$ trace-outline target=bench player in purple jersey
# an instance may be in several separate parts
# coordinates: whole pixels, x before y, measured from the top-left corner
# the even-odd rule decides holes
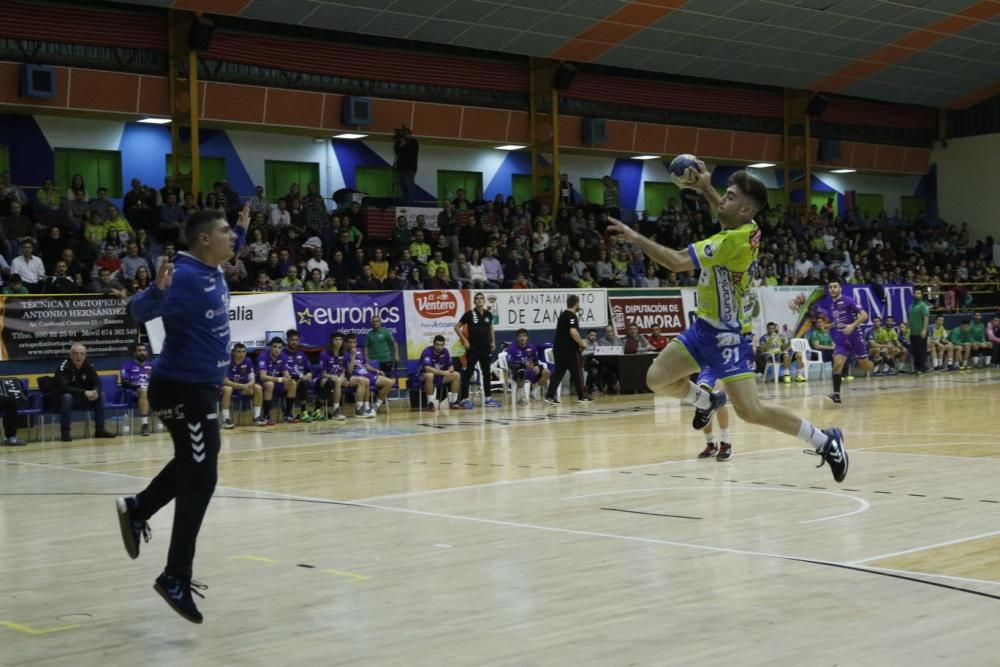
[[[248,358],[246,347],[243,343],[236,343],[233,347],[229,364],[223,383],[220,400],[223,419],[223,429],[230,429],[234,428],[230,410],[233,393],[238,392],[242,395],[251,397],[254,425],[259,426],[266,426],[266,421],[261,415],[263,392],[261,385],[256,383],[253,362]]]
[[[828,396],[834,403],[841,403],[840,392],[843,368],[849,356],[854,356],[859,370],[870,371],[875,368],[868,355],[868,351],[859,328],[868,318],[867,313],[851,298],[843,295],[841,282],[832,280],[828,285],[829,303],[826,304],[826,318],[831,326],[830,334],[835,346],[833,354],[833,393]]]
[[[508,370],[517,381],[517,387],[514,398],[518,404],[524,405],[529,403],[531,391],[531,385],[538,384],[542,396],[546,395],[550,372],[540,361],[540,356],[536,346],[529,339],[527,330],[523,328],[517,331],[516,342],[507,349]],[[526,382],[528,386],[524,390],[523,395],[519,397]]]
[[[431,346],[425,348],[420,357],[420,370],[424,385],[424,394],[431,410],[435,410],[438,406],[436,398],[437,387],[447,384],[449,388],[448,406],[457,409],[461,408],[458,402],[461,385],[461,375],[454,370],[451,356],[447,349],[444,336],[436,335]]]
[[[344,334],[338,331],[331,334],[327,348],[320,353],[320,375],[316,381],[316,389],[317,401],[322,401],[327,407],[332,393],[333,401],[333,409],[332,414],[323,413],[331,419],[343,422],[346,418],[341,408],[343,387],[347,379],[345,374],[346,366],[344,351]]]
[[[284,353],[286,357],[286,368],[290,379],[295,385],[294,390],[290,391],[286,403],[286,421],[294,422],[303,421],[307,423],[313,421],[313,414],[307,410],[308,388],[313,382],[313,376],[310,362],[305,352],[299,348],[300,335],[296,329],[289,329],[286,333],[286,347]],[[300,409],[298,417],[293,415],[296,397],[299,401]]]
[[[273,397],[278,387],[282,387],[287,395],[289,388],[297,385],[291,380],[286,368],[287,358],[283,353],[284,341],[279,337],[273,337],[269,343],[269,348],[258,355],[257,360],[257,382],[262,386],[263,394],[263,411],[264,425],[271,426],[276,424],[271,415],[271,408]],[[287,400],[293,399],[295,395],[290,395]]]
[[[356,386],[356,399],[362,399],[356,404],[357,416],[367,418],[374,418],[392,386],[393,381],[369,363],[365,350],[357,346],[357,338],[355,334],[348,334],[345,343],[348,353],[352,355],[349,361],[348,370],[353,385],[355,380],[365,380]]]
[[[136,396],[138,409],[141,417],[141,436],[148,436],[150,432],[148,388],[153,369],[151,364],[148,360],[148,351],[145,344],[140,343],[136,345],[133,358],[124,364],[121,370],[121,387],[134,391]]]

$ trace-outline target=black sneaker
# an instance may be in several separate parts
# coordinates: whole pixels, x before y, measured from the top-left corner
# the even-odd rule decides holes
[[[108,431],[104,430],[99,430],[94,433],[93,437],[98,439],[113,438],[117,437],[117,435]]]
[[[579,398],[577,399],[579,403],[589,403],[594,402],[594,399],[589,396],[584,396],[583,398]]]
[[[149,436],[150,434],[150,427],[149,423],[143,423],[142,425],[141,423],[140,435],[143,436]]]
[[[704,450],[697,455],[699,459],[709,458],[713,457],[717,455],[719,450],[715,443],[707,443]]]
[[[223,429],[233,429],[234,427],[234,422],[230,419],[225,419],[222,426]]]
[[[207,589],[206,585],[193,581],[182,580],[163,573],[159,576],[154,584],[154,588],[168,604],[180,615],[190,622],[198,624],[203,623],[203,617],[195,605],[192,595],[196,595],[204,600],[204,596],[198,591]]]
[[[545,403],[552,405],[560,405],[560,401],[554,398],[550,398],[549,396],[545,396],[545,398],[543,399]]]
[[[731,458],[732,454],[731,444],[724,442],[720,442],[719,450],[716,456],[716,460],[721,462],[729,460]]]
[[[819,452],[811,449],[803,451],[807,453],[822,456],[822,461],[818,467],[822,467],[823,463],[829,464],[834,480],[839,483],[845,479],[848,471],[849,459],[846,449],[844,436],[838,427],[823,431],[828,437],[827,442]]]
[[[837,404],[841,404],[842,402],[841,397],[839,393],[833,393],[825,396],[834,403]]]
[[[726,395],[721,392],[710,392],[711,407],[707,409],[696,409],[694,417],[692,421],[692,427],[696,430],[702,430],[710,423],[715,413],[718,409],[726,404]]]
[[[151,537],[151,530],[147,522],[138,520],[134,518],[135,499],[131,497],[122,497],[117,499],[116,504],[117,514],[124,546],[130,558],[135,559],[140,555],[140,540],[149,541]]]

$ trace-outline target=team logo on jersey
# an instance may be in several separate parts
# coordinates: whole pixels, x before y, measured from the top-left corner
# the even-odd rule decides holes
[[[706,243],[703,247],[703,252],[705,256],[710,258],[714,256],[715,249],[712,243]]]

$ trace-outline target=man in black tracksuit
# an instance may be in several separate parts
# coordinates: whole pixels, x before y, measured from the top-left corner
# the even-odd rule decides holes
[[[115,436],[105,430],[104,413],[104,404],[105,398],[101,392],[100,381],[94,366],[86,360],[86,347],[79,342],[71,347],[69,358],[62,361],[55,375],[53,386],[55,407],[60,412],[61,441],[71,441],[71,418],[73,409],[94,411],[96,429],[94,438],[111,438]]]
[[[461,391],[462,407],[467,409],[473,406],[468,399],[469,385],[478,363],[480,369],[485,407],[501,407],[500,403],[491,397],[490,363],[492,354],[496,348],[493,324],[494,317],[492,312],[485,309],[485,295],[477,292],[474,296],[474,309],[466,312],[455,326],[455,330],[466,351],[466,362],[462,375],[462,386]]]
[[[580,336],[578,314],[579,296],[570,294],[567,298],[567,307],[560,316],[558,320],[553,349],[555,368],[548,386],[548,391],[544,400],[551,404],[559,404],[558,390],[565,373],[570,372],[576,387],[579,402],[593,402],[588,394],[584,380],[581,353],[588,345],[587,341]]]

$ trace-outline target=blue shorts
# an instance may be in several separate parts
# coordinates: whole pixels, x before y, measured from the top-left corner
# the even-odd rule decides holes
[[[719,330],[699,319],[692,326],[675,339],[684,347],[703,374],[707,372],[715,379],[722,381],[755,377],[755,363],[753,351],[753,334]]]
[[[707,368],[702,368],[694,384],[705,385],[714,388],[717,382],[717,378],[712,370]]]

